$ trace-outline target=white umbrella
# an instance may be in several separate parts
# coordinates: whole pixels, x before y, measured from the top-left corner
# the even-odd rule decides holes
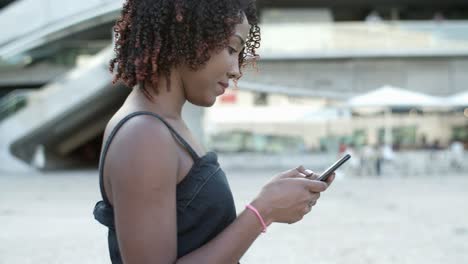
[[[384,110],[385,122],[385,142],[390,145],[392,141],[392,136],[390,120],[391,112],[391,108],[428,107],[440,107],[444,106],[443,100],[441,98],[403,89],[387,85],[372,91],[352,98],[346,103],[352,108],[364,108],[367,110]]]
[[[458,93],[447,98],[447,105],[453,107],[463,107],[468,106],[468,91],[463,92],[459,93]]]
[[[441,98],[436,97],[417,92],[406,90],[399,88],[391,86],[384,86],[378,89],[352,98],[348,101],[348,105],[352,107],[378,107],[382,108],[417,107],[438,107],[443,106],[443,102]]]

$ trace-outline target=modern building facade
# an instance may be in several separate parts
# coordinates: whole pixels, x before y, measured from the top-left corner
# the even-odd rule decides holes
[[[313,1],[260,1],[259,5],[262,19],[263,45],[261,51],[262,59],[259,63],[260,74],[248,73],[238,87],[260,93],[275,93],[298,97],[324,98],[338,102],[357,94],[388,84],[439,96],[447,96],[467,89],[468,77],[465,73],[468,65],[468,2],[462,0],[432,1],[403,0],[395,1]],[[105,0],[91,0],[76,2],[67,2],[55,0],[0,1],[0,23],[5,29],[0,38],[0,87],[2,120],[0,124],[0,158],[3,164],[24,168],[33,165],[38,156],[45,156],[44,162],[35,163],[37,167],[46,168],[69,166],[77,161],[96,162],[100,147],[100,138],[106,122],[128,92],[125,87],[111,87],[107,64],[111,56],[111,28],[123,1]],[[189,105],[185,111],[199,138],[203,138],[203,111]],[[10,92],[19,90],[25,93]]]

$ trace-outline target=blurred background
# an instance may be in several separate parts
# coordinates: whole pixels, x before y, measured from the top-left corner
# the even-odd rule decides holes
[[[262,41],[257,64],[244,70],[244,76],[236,87],[231,87],[212,108],[204,109],[188,104],[184,109],[184,115],[190,127],[207,149],[217,151],[222,165],[230,176],[238,208],[254,197],[268,178],[278,172],[301,164],[319,173],[346,152],[354,157],[338,172],[336,184],[314,216],[292,227],[274,227],[269,237],[260,239],[243,259],[247,263],[307,263],[311,260],[320,263],[468,263],[468,212],[466,204],[468,194],[468,0],[362,0],[356,1],[288,0],[258,0]],[[0,0],[0,186],[0,222],[7,231],[0,235],[0,263],[107,263],[105,229],[92,220],[91,209],[100,196],[97,181],[97,166],[105,125],[129,93],[129,88],[111,85],[108,63],[112,55],[112,27],[124,1],[119,0],[84,0],[75,2],[54,0]],[[304,246],[319,240],[310,248]],[[304,237],[304,229],[311,231]]]

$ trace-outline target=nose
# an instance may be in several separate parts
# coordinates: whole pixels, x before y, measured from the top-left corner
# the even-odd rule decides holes
[[[233,80],[239,79],[242,75],[241,71],[240,73],[239,61],[237,60],[235,60],[235,61],[232,65],[228,73],[227,74],[229,79],[235,79]]]

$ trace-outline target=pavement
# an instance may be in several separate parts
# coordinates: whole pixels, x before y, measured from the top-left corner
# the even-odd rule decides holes
[[[323,194],[311,213],[300,222],[292,225],[282,224],[273,224],[266,234],[262,234],[240,261],[244,263],[261,263],[282,264],[286,263],[343,264],[384,264],[388,263],[409,264],[468,264],[468,171],[456,174],[431,175],[427,177],[407,175],[403,177],[347,177],[341,174],[330,188]],[[81,170],[43,173],[14,173],[0,172],[0,264],[27,264],[31,263],[60,264],[110,263],[107,250],[107,230],[93,219],[92,210],[96,201],[100,199],[97,170]],[[242,210],[245,205],[255,197],[265,183],[279,171],[270,169],[258,170],[247,169],[237,170],[230,168],[227,172],[238,210]]]

